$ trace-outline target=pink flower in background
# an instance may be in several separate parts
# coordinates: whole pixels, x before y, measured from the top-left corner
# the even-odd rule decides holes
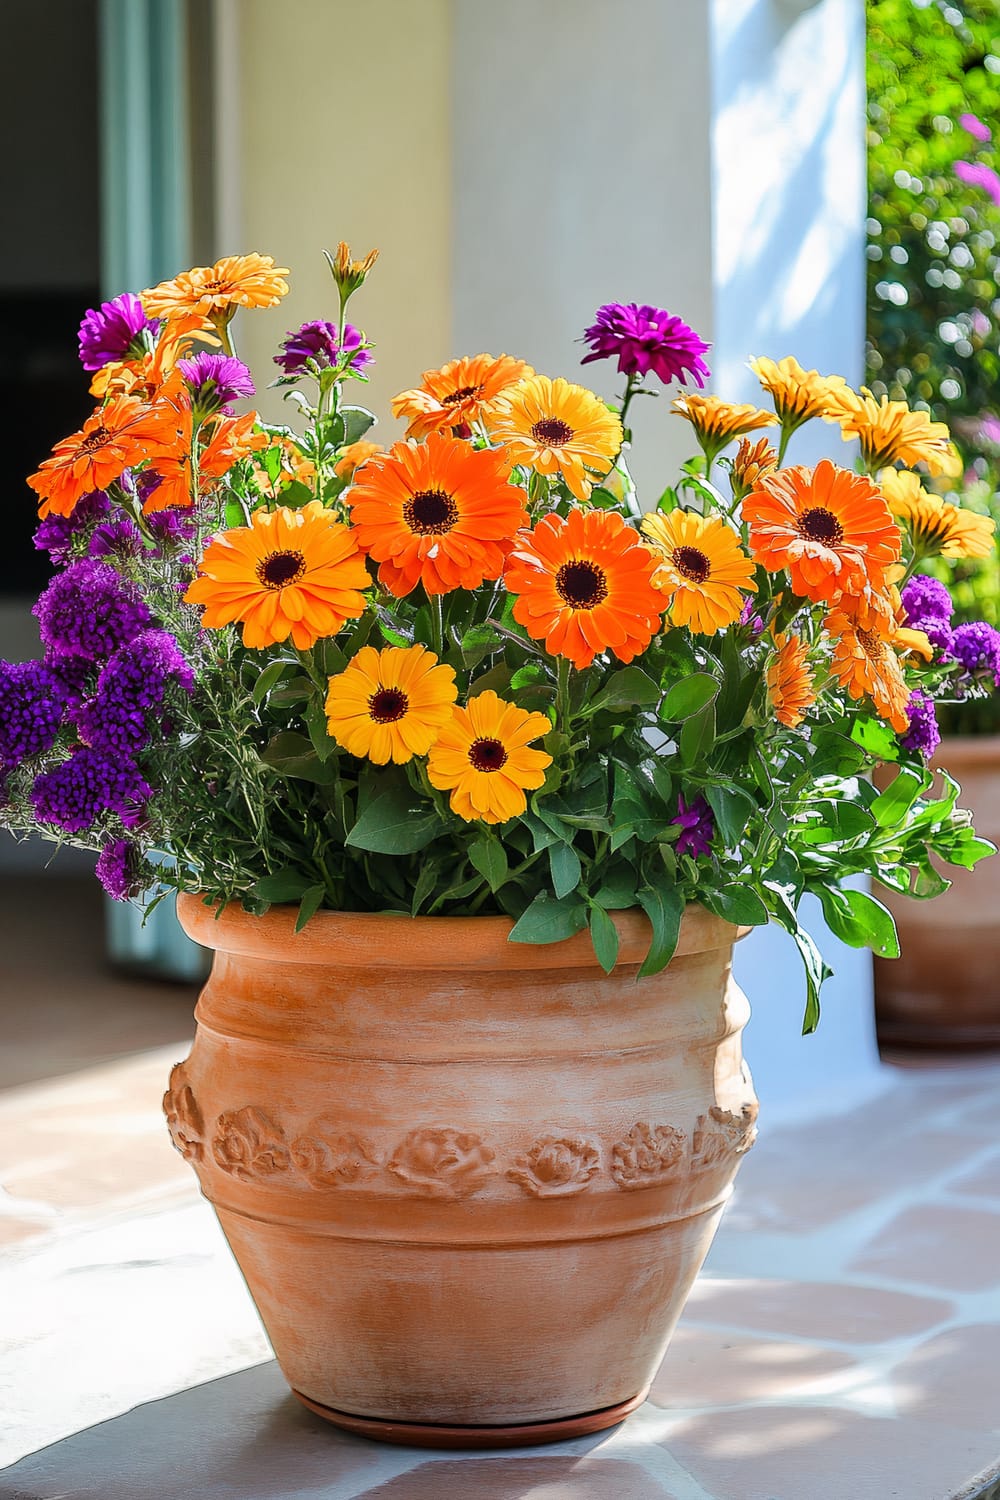
[[[981,163],[973,163],[960,160],[954,164],[955,174],[960,180],[968,185],[979,187],[989,195],[996,204],[1000,207],[1000,177],[994,169]]]
[[[978,434],[980,439],[1000,446],[1000,418],[993,415],[986,415],[981,421]]]
[[[991,139],[991,130],[978,117],[970,113],[962,113],[958,119],[958,124],[978,141],[984,143]]]

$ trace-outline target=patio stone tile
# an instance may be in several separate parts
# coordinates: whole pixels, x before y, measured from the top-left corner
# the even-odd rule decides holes
[[[657,1479],[629,1460],[570,1454],[541,1454],[533,1456],[431,1461],[362,1493],[365,1500],[465,1500],[541,1500],[624,1500],[678,1500],[673,1491],[667,1491]]]
[[[858,1366],[857,1362],[847,1354],[807,1344],[757,1338],[684,1323],[676,1331],[650,1391],[650,1400],[664,1409],[689,1409],[767,1399],[778,1399],[826,1392],[831,1378]]]
[[[685,1316],[693,1322],[757,1329],[773,1334],[864,1345],[878,1343],[931,1330],[951,1316],[952,1304],[941,1299],[860,1286],[820,1283],[753,1280],[717,1280],[702,1278],[692,1289]]]
[[[978,1169],[958,1177],[948,1183],[948,1191],[979,1197],[991,1198],[1000,1201],[1000,1152],[983,1162]]]
[[[1000,1213],[949,1206],[925,1205],[902,1211],[847,1268],[851,1271],[876,1273],[898,1280],[956,1291],[982,1291],[1000,1284]]]
[[[954,1427],[995,1433],[996,1455],[1000,1456],[1000,1323],[959,1326],[940,1333],[909,1353],[894,1369],[891,1380],[900,1412],[932,1422],[942,1421]]]

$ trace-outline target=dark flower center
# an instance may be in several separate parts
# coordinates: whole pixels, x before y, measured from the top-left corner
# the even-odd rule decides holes
[[[530,432],[537,442],[552,447],[563,446],[573,438],[575,432],[567,423],[555,418],[544,418],[534,423]]]
[[[108,429],[101,424],[82,441],[79,452],[90,452],[104,445],[110,435]]]
[[[832,547],[840,545],[844,537],[843,527],[837,517],[829,510],[823,507],[814,507],[804,511],[798,516],[797,528],[801,537]]]
[[[403,519],[412,532],[422,535],[442,535],[450,531],[459,518],[459,509],[452,496],[441,490],[428,490],[415,493],[403,505]]]
[[[555,582],[557,592],[566,604],[575,609],[591,609],[602,603],[609,593],[605,573],[592,562],[576,560],[564,564],[558,569]]]
[[[857,628],[855,633],[867,656],[875,662],[880,662],[884,659],[886,652],[885,643],[883,639],[877,632],[864,629]]]
[[[484,388],[482,384],[462,387],[442,398],[442,405],[449,406],[480,395]]]
[[[408,709],[408,696],[398,688],[383,688],[372,694],[368,701],[369,713],[375,723],[381,725],[397,722],[404,717]]]
[[[468,757],[475,770],[482,772],[495,772],[500,770],[509,758],[502,742],[494,738],[478,738],[471,745],[468,752]]]
[[[302,553],[297,551],[277,551],[270,554],[259,562],[256,569],[257,577],[264,587],[270,590],[279,590],[299,580],[306,570],[306,560]]]
[[[711,564],[706,554],[697,548],[685,545],[674,548],[672,554],[672,560],[677,570],[684,578],[696,583],[705,583],[711,576]]]

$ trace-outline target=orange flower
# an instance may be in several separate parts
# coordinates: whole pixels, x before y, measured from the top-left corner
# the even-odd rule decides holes
[[[161,454],[175,451],[180,439],[180,421],[178,411],[166,402],[150,406],[132,397],[121,396],[113,398],[88,418],[81,430],[56,444],[53,453],[26,482],[43,498],[38,513],[43,517],[51,513],[69,516],[82,495],[97,490],[103,490],[120,477],[124,470]]]
[[[765,426],[778,424],[775,415],[752,405],[733,405],[712,394],[686,393],[673,401],[671,408],[672,413],[682,416],[691,423],[699,443],[710,465],[720,451],[737,437]]]
[[[243,622],[243,644],[257,650],[290,638],[298,649],[308,649],[323,637],[335,635],[348,619],[360,617],[367,605],[362,591],[370,586],[368,571],[352,530],[337,520],[316,500],[295,511],[287,507],[254,512],[250,525],[221,533],[210,541],[199,564],[199,575],[184,594],[186,602],[204,605],[203,625],[217,629],[236,621]]]
[[[400,393],[391,401],[392,416],[408,420],[407,437],[425,438],[430,432],[472,427],[478,421],[489,427],[497,399],[518,381],[533,374],[532,368],[523,361],[504,354],[497,358],[485,353],[472,357],[454,359],[440,369],[423,371],[420,386]]]
[[[839,593],[860,593],[868,583],[881,588],[888,567],[899,559],[902,540],[883,496],[871,480],[837,467],[824,458],[813,470],[801,466],[771,472],[743,502],[742,514],[749,527],[749,545],[752,554],[771,572],[788,569],[794,592],[816,601],[832,602]]]
[[[808,645],[797,635],[788,636],[780,632],[773,637],[777,650],[767,670],[766,679],[768,698],[779,722],[790,728],[795,728],[803,721],[806,711],[816,699],[813,674],[808,665]]]
[[[670,622],[702,634],[713,634],[738,620],[745,601],[740,589],[756,591],[753,563],[744,555],[734,531],[719,516],[705,517],[679,508],[667,514],[653,513],[644,517],[640,527],[653,544],[661,564],[654,581],[670,603]]]
[[[554,514],[545,515],[533,530],[520,534],[504,575],[505,585],[516,597],[512,614],[534,640],[544,640],[548,652],[569,658],[579,670],[590,665],[597,654],[609,650],[626,663],[643,651],[659,628],[666,600],[652,582],[659,560],[616,512],[571,510],[565,520]]]
[[[563,380],[534,375],[513,386],[499,404],[491,424],[491,435],[506,448],[510,464],[524,465],[548,477],[561,473],[572,494],[583,501],[589,497],[593,482],[586,470],[607,473],[622,444],[622,422],[591,391]]]
[[[485,580],[499,577],[516,531],[527,522],[523,492],[509,483],[506,455],[492,450],[477,451],[464,441],[432,432],[424,444],[396,443],[380,461],[366,465],[348,496],[352,521],[361,547],[379,563],[378,580],[398,598],[407,595],[421,582],[428,594],[442,594],[456,588],[473,589]]]
[[[905,733],[910,725],[905,711],[910,695],[892,641],[878,631],[861,628],[843,609],[836,608],[827,617],[824,625],[833,638],[833,657],[831,668],[834,676],[847,690],[852,699],[858,700],[866,695],[871,698],[878,713],[899,733]]]
[[[777,452],[765,437],[755,443],[745,436],[740,442],[732,466],[730,482],[734,500],[740,501],[777,467]]]
[[[237,307],[264,308],[276,305],[288,291],[287,268],[276,267],[272,257],[252,253],[247,255],[225,257],[211,267],[196,267],[141,293],[143,307],[148,316],[172,318],[187,315],[196,315],[216,322],[227,322]]]
[[[372,458],[383,451],[381,444],[364,439],[360,439],[344,448],[334,467],[334,472],[341,477],[351,474],[366,463]]]
[[[194,500],[191,449],[193,438],[191,413],[189,407],[180,413],[178,446],[174,452],[154,458],[149,471],[158,477],[156,487],[144,486],[143,512],[147,514],[167,508],[192,506]],[[270,440],[265,433],[252,431],[259,415],[253,411],[237,418],[218,416],[201,431],[212,434],[199,455],[199,475],[201,482],[218,479],[248,454],[268,445]]]
[[[490,689],[471,698],[465,708],[455,706],[451,718],[430,750],[427,767],[428,778],[435,789],[451,791],[450,807],[464,821],[484,821],[491,824],[502,823],[525,812],[528,803],[524,791],[540,788],[552,757],[546,752],[528,748],[532,740],[546,734],[551,727],[547,717],[537,712],[528,712],[500,698]]]

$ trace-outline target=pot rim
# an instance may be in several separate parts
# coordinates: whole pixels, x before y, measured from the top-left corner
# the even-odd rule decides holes
[[[944,735],[933,758],[932,767],[950,770],[954,767],[991,766],[1000,766],[1000,734],[984,735]]]
[[[512,944],[507,940],[514,923],[504,916],[410,917],[405,914],[319,911],[299,933],[294,932],[298,909],[295,905],[272,906],[262,917],[245,912],[237,901],[216,909],[205,905],[201,897],[181,891],[177,900],[177,915],[187,935],[205,947],[229,954],[314,965],[335,963],[345,968],[377,966],[382,968],[539,970],[543,969],[594,968],[603,976],[586,929],[567,939],[549,944]],[[675,957],[729,947],[744,931],[691,902],[684,911]],[[648,950],[651,934],[650,921],[638,907],[609,913],[620,933],[619,965],[640,965]]]

